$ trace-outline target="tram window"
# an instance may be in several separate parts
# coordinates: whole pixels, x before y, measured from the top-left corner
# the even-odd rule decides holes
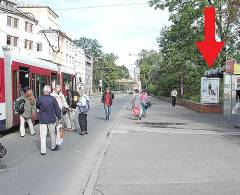
[[[36,75],[36,97],[42,96],[43,94],[43,89],[45,85],[49,85],[49,77],[47,76],[40,75]]]
[[[58,85],[58,79],[57,74],[51,74],[51,84],[52,90],[54,90],[56,85],[57,83]]]
[[[26,87],[30,87],[30,83],[29,76],[28,68],[22,67],[20,67],[19,72],[19,84],[21,85],[21,89],[24,89]]]
[[[72,86],[72,80],[71,75],[67,74],[63,74],[65,75],[63,76],[64,78],[63,79],[64,83],[64,87],[66,84],[69,85],[71,88]]]

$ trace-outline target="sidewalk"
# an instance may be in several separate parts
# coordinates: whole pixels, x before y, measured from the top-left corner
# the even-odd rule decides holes
[[[129,111],[121,118],[117,128],[113,130],[113,136],[105,157],[102,163],[94,189],[93,195],[161,195],[190,195],[194,194],[201,195],[236,195],[240,193],[240,129],[235,128],[223,122],[221,115],[210,115],[198,113],[179,106],[172,108],[169,103],[163,102],[156,99],[152,99],[153,106],[148,113],[148,117],[138,121],[134,120]]]

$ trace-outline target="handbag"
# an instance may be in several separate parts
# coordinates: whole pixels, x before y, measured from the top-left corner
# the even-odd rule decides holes
[[[0,142],[0,158],[6,157],[5,156],[7,153],[7,149],[3,146],[2,145]]]
[[[133,108],[133,115],[135,116],[139,116],[140,114],[140,108],[136,106]]]
[[[62,138],[63,140],[64,136],[64,128],[61,127],[59,130],[60,132],[60,138]]]
[[[32,115],[32,119],[33,121],[37,121],[38,120],[38,116],[36,112],[33,112]]]
[[[68,109],[67,108],[63,106],[62,110],[62,114],[65,115],[67,113]]]
[[[63,129],[62,124],[57,124],[56,127],[56,145],[61,145],[63,143],[64,133],[64,127]]]

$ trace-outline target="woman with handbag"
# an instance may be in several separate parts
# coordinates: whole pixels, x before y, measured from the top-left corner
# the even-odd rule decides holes
[[[136,119],[141,120],[142,111],[141,106],[141,95],[139,94],[139,90],[137,89],[134,90],[135,93],[131,101],[132,105],[133,114],[135,118]]]
[[[20,114],[20,136],[23,137],[25,136],[25,120],[27,120],[30,131],[30,133],[32,136],[36,134],[35,133],[32,120],[34,119],[35,121],[36,111],[36,100],[31,89],[27,88],[25,88],[24,91],[24,96],[23,94],[22,98],[25,102],[24,105],[24,109],[23,113]]]
[[[77,107],[76,109],[78,113],[79,113],[78,118],[80,129],[79,135],[81,135],[88,134],[87,129],[87,114],[90,109],[90,104],[89,100],[90,101],[88,96],[83,92],[85,91],[81,91],[80,94],[81,96],[78,103],[77,102]]]

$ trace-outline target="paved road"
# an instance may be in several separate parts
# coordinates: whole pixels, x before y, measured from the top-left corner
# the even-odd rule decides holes
[[[148,117],[138,121],[134,120],[128,111],[121,118],[118,124],[112,132],[112,137],[100,169],[93,194],[96,195],[198,195],[240,195],[240,129],[228,125],[222,121],[222,116],[201,114],[179,106],[172,108],[169,103],[163,102],[152,98],[153,104]]]
[[[104,111],[99,99],[99,97],[92,97],[91,99],[93,106],[89,115],[89,135],[82,137],[75,133],[69,132],[65,134],[64,144],[60,151],[57,152],[48,150],[45,158],[40,156],[39,149],[40,144],[39,135],[39,131],[37,131],[37,135],[32,137],[27,134],[24,138],[20,138],[19,134],[15,133],[8,135],[1,139],[1,142],[8,148],[8,154],[5,159],[0,160],[0,195],[77,195],[83,192],[90,173],[100,150],[105,142],[107,132],[113,125],[118,116],[119,112],[129,100],[129,95],[118,95],[116,99],[112,112],[112,117],[110,121],[104,121]]]

